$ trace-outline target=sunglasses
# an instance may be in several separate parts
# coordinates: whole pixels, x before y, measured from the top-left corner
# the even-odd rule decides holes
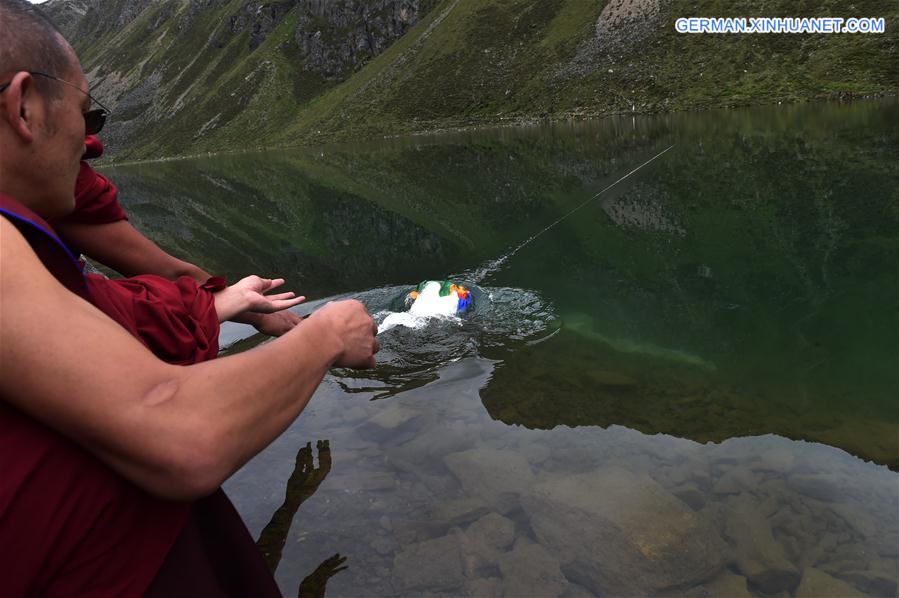
[[[89,93],[83,90],[79,86],[49,74],[33,71],[25,71],[34,76],[40,76],[57,81],[74,88],[88,96],[92,102],[101,107],[82,112],[85,124],[85,135],[94,135],[100,132],[105,124],[106,118],[110,115],[110,111],[106,108]],[[0,85],[0,93],[2,93],[12,82],[8,82]]]

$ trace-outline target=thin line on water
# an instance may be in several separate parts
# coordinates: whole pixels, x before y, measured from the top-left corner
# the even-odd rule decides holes
[[[673,148],[675,145],[671,145],[604,188],[562,216],[552,223],[530,237],[506,254],[494,260],[488,262],[483,266],[475,271],[471,281],[476,284],[481,282],[488,276],[494,273],[500,269],[506,261],[527,245],[591,202],[610,189],[626,179]]]

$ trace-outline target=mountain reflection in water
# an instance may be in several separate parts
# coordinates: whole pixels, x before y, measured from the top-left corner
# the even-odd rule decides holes
[[[480,282],[497,308],[485,317],[384,332],[379,366],[371,372],[332,371],[304,413],[281,438],[228,482],[227,490],[254,532],[277,518],[286,537],[277,577],[286,594],[332,554],[348,555],[350,567],[327,584],[333,595],[506,594],[573,595],[608,594],[789,595],[895,595],[899,554],[899,477],[899,393],[897,335],[899,180],[899,102],[758,109],[466,133],[336,147],[111,168],[133,222],[173,252],[229,277],[254,273],[284,276],[292,288],[314,298],[360,297],[375,314],[391,308],[391,298],[425,279],[463,276],[496,259],[662,148],[676,142],[675,150],[524,248]],[[308,437],[331,440],[332,471],[300,506],[287,505],[282,492]],[[243,328],[225,326],[226,344],[245,335]],[[250,336],[230,348],[241,351],[262,341]]]

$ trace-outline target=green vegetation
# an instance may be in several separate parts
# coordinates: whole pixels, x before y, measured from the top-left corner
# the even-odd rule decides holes
[[[296,39],[297,32],[319,31],[330,48],[357,38],[351,29],[336,28],[298,4],[271,2],[261,6],[277,19],[269,24],[243,0],[150,3],[129,20],[121,14],[130,4],[122,0],[108,0],[102,11],[93,10],[67,29],[99,94],[117,107],[107,138],[114,158],[144,158],[305,144],[543,118],[566,118],[635,112],[647,113],[895,93],[899,78],[897,39],[898,8],[875,0],[859,0],[848,8],[835,0],[796,3],[790,0],[662,2],[660,12],[652,12],[653,2],[628,0],[609,9],[604,0],[442,0],[421,16],[419,23],[355,73],[348,61],[343,73],[328,78],[311,68]],[[888,30],[883,35],[687,35],[675,33],[673,22],[679,16],[883,16]]]
[[[675,15],[842,15],[843,5],[834,1],[798,6],[793,2],[672,2],[648,32],[631,41],[626,35],[608,47],[595,47],[594,25],[605,3],[576,0],[484,2],[461,0],[444,2],[433,11],[447,18],[429,34],[424,23],[408,34],[416,43],[398,44],[348,82],[325,95],[314,108],[302,112],[290,132],[344,137],[405,132],[543,116],[561,117],[630,112],[654,112],[824,98],[842,94],[863,95],[895,91],[899,76],[895,27],[899,13],[886,14],[882,2],[855,3],[853,14],[887,16],[888,34],[872,36],[831,35],[681,35],[673,30]]]

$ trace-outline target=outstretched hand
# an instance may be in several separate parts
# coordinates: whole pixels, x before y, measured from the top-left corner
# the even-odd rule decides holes
[[[215,293],[215,305],[220,321],[233,319],[240,314],[246,312],[261,314],[271,314],[295,306],[305,300],[304,296],[296,297],[293,292],[287,292],[271,295],[264,295],[284,284],[284,279],[268,279],[253,275],[244,278],[223,290]]]
[[[246,311],[269,314],[280,311],[299,304],[305,300],[304,296],[296,297],[294,292],[286,292],[273,295],[264,295],[285,283],[284,279],[266,279],[253,275],[244,278],[233,285],[242,295],[248,306]]]

